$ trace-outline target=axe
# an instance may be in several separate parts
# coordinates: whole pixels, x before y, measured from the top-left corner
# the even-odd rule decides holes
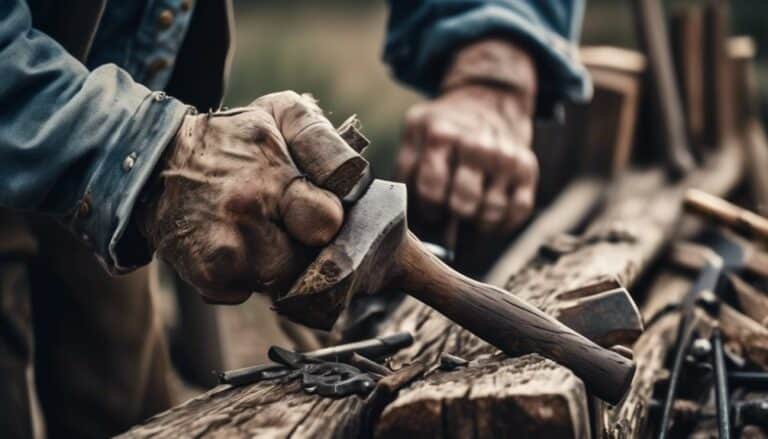
[[[537,353],[571,369],[581,379],[592,394],[612,404],[619,402],[630,386],[635,370],[634,362],[615,351],[601,347],[540,310],[504,290],[467,278],[450,268],[430,253],[408,229],[406,218],[406,185],[376,179],[371,182],[357,201],[347,210],[345,223],[333,242],[322,249],[314,260],[287,293],[275,300],[274,307],[277,312],[299,323],[319,329],[329,330],[354,294],[361,293],[374,293],[387,289],[400,289],[438,311],[461,326],[508,354]]]

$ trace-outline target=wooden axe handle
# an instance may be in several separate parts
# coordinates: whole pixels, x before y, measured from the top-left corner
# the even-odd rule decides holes
[[[569,368],[583,380],[588,390],[600,398],[612,404],[619,402],[629,388],[636,367],[632,361],[613,351],[599,346],[538,309],[509,293],[493,286],[475,281],[456,272],[428,252],[417,238],[409,232],[401,246],[397,258],[397,275],[406,292],[442,313],[447,317],[476,335],[510,355],[517,355],[534,352],[553,360]]]
[[[352,116],[335,131],[328,130],[326,126],[317,124],[301,132],[289,145],[291,155],[301,170],[309,177],[310,181],[332,192],[341,198],[345,197],[365,174],[369,164],[359,153],[368,145],[368,141],[358,129],[356,116]]]
[[[735,230],[746,234],[763,241],[768,241],[768,219],[749,210],[740,207],[729,202],[724,199],[700,190],[690,189],[685,195],[684,206],[687,210],[704,216],[709,218]]]

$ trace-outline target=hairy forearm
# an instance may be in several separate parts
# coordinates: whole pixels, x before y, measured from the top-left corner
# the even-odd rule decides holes
[[[537,88],[537,74],[535,62],[528,52],[517,44],[501,38],[488,38],[470,44],[457,51],[443,78],[441,88],[443,92],[467,85],[485,85],[502,89],[520,96],[526,110],[530,113],[533,109]]]

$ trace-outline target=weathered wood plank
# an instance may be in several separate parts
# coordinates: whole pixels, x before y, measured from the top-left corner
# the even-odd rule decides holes
[[[496,350],[413,299],[406,299],[382,329],[382,334],[409,329],[418,341],[391,361],[394,368],[414,361],[433,365],[443,352],[453,353],[473,361],[468,368],[452,372],[434,371],[405,389],[384,409],[373,430],[378,437],[428,434],[433,437],[555,437],[589,437],[588,404],[583,384],[565,368],[534,355],[499,360]],[[595,280],[613,276],[628,285],[633,283],[665,245],[675,229],[683,190],[692,185],[720,195],[732,188],[741,175],[741,151],[736,148],[726,148],[711,161],[706,169],[697,172],[683,184],[668,186],[661,171],[633,172],[624,177],[608,208],[586,232],[578,244],[554,260],[539,256],[507,282],[507,289],[547,312],[557,315],[561,294]],[[273,437],[357,437],[373,426],[362,424],[369,401],[356,396],[340,399],[324,399],[304,394],[295,383],[266,382],[236,389],[220,387],[203,396],[155,417],[127,432],[124,437],[188,437],[206,433],[214,436],[243,437],[266,435]]]

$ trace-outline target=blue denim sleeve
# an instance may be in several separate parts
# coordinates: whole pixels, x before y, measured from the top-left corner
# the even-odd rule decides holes
[[[134,82],[127,73],[111,64],[89,71],[51,38],[33,28],[27,4],[20,0],[0,0],[0,149],[0,207],[32,211],[53,215],[64,222],[92,248],[111,272],[123,272],[147,262],[149,255],[120,249],[132,247],[122,244],[134,205],[165,147],[172,139],[188,109],[186,105],[159,92],[153,92]]]
[[[450,60],[450,55],[457,47],[487,36],[506,36],[528,47],[536,59],[539,78],[539,106],[548,106],[562,99],[585,101],[591,97],[592,89],[588,74],[579,61],[577,47],[584,7],[584,0],[389,0],[390,12],[384,57],[398,79],[429,95],[436,95],[445,68]]]

